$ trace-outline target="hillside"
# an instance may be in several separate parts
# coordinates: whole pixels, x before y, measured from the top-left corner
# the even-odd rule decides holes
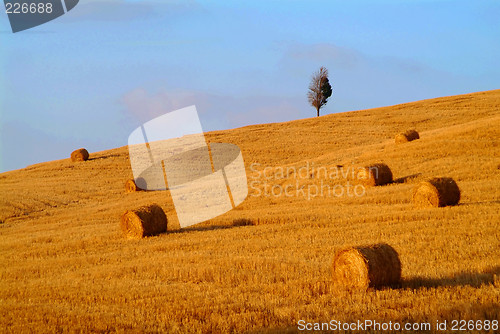
[[[0,328],[7,332],[56,331],[217,332],[246,332],[266,329],[294,331],[300,318],[308,322],[351,321],[366,319],[405,322],[500,319],[500,90],[413,102],[394,106],[335,114],[283,123],[256,125],[205,134],[209,143],[222,142],[237,144],[242,151],[250,187],[248,198],[234,210],[204,223],[179,231],[172,202],[167,192],[124,193],[124,181],[132,176],[127,147],[92,153],[89,161],[74,164],[68,159],[42,163],[0,174]],[[333,254],[343,246],[387,242],[398,251],[403,267],[403,284],[402,288],[353,293],[334,289],[330,281],[330,267]],[[346,186],[348,179],[321,176],[321,168],[331,170],[338,166],[346,169],[382,161],[391,167],[396,182],[386,186],[370,188],[361,196],[334,193],[312,196],[316,187]],[[160,204],[169,218],[169,233],[141,240],[126,240],[119,229],[119,219],[124,210],[154,202]],[[462,192],[459,206],[431,209],[414,209],[411,203],[411,192],[416,182],[431,176],[454,177]],[[394,145],[394,134],[410,128],[418,129],[421,139],[402,145]],[[288,185],[292,188],[291,196],[275,193]],[[309,189],[304,194],[296,189]]]

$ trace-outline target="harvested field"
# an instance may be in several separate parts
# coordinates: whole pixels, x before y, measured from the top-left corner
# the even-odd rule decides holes
[[[258,332],[264,328],[280,332],[296,332],[299,319],[318,322],[334,319],[345,322],[367,319],[398,322],[430,322],[459,319],[488,320],[499,319],[500,259],[500,150],[500,90],[413,102],[395,106],[335,114],[283,123],[264,124],[207,133],[207,142],[235,143],[241,149],[247,172],[250,195],[237,208],[209,221],[180,230],[169,191],[142,191],[125,194],[124,183],[132,174],[126,146],[92,154],[92,158],[83,163],[74,163],[67,159],[47,162],[0,174],[0,327],[5,332],[132,332],[205,333]],[[345,291],[334,289],[331,268],[332,258],[336,251],[346,247],[385,243],[396,249],[402,266],[401,287]],[[157,202],[168,218],[168,233],[136,240],[125,239],[119,225],[122,212]],[[459,186],[461,194],[459,205],[427,209],[414,208],[411,190],[421,182],[435,176],[451,177]],[[381,187],[367,187],[362,196],[350,195],[347,188],[356,166],[367,166],[379,160],[390,166],[395,182]],[[398,129],[417,128],[422,138],[402,147],[393,143],[396,124]],[[339,189],[336,194],[320,193],[322,186]]]

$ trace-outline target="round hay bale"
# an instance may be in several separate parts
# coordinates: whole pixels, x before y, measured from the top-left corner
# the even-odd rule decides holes
[[[167,218],[162,208],[156,204],[140,207],[134,210],[128,210],[123,213],[120,223],[121,228],[125,236],[130,239],[139,239],[147,236],[151,236],[159,234],[167,230]]]
[[[379,164],[375,164],[359,169],[356,175],[358,182],[367,186],[378,186],[388,184],[393,182],[393,176],[391,170],[386,164],[380,163]]]
[[[350,289],[360,289],[365,290],[369,288],[379,288],[385,286],[399,286],[401,282],[401,263],[399,259],[398,254],[392,247],[384,243],[371,245],[347,248],[341,250],[337,252],[333,259],[332,268],[332,273],[334,285]]]
[[[395,136],[395,143],[397,144],[409,142],[420,138],[418,132],[415,130],[407,130],[406,132],[400,133]]]
[[[71,153],[71,161],[73,162],[80,161],[84,161],[88,160],[89,156],[89,154],[87,150],[83,148],[79,148],[81,149],[76,150]]]
[[[460,190],[454,179],[445,177],[443,178],[433,178],[418,184],[413,190],[412,200],[415,207],[441,207],[455,205],[460,201]]]
[[[135,192],[143,190],[137,186],[135,180],[133,179],[128,179],[125,184],[125,189],[126,193],[130,193]]]

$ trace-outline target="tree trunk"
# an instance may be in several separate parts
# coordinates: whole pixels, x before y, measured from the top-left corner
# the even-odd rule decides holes
[[[319,112],[320,108],[318,106],[317,108],[317,117],[319,117]]]

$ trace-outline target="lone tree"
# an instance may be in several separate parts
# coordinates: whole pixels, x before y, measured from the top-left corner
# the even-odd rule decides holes
[[[318,72],[313,75],[311,82],[309,86],[308,99],[311,105],[316,108],[318,118],[319,116],[319,112],[322,107],[326,104],[328,99],[332,94],[332,88],[329,82],[328,75],[328,71],[325,67],[321,67]]]

